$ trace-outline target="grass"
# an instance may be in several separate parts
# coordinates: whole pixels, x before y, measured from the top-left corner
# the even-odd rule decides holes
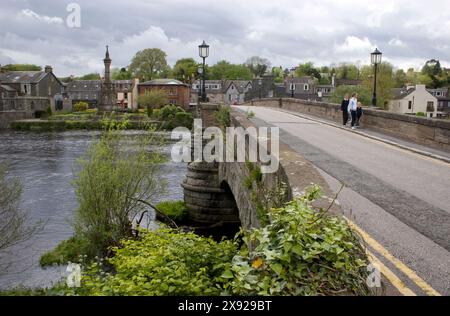
[[[84,250],[87,244],[82,240],[74,236],[67,240],[63,241],[53,250],[42,255],[40,259],[40,263],[41,267],[56,265],[60,265],[65,264],[69,262],[78,262],[80,257],[80,256],[84,255]]]
[[[161,203],[160,203],[156,206],[159,211],[174,221],[178,224],[185,222],[187,219],[188,214],[185,203],[182,201],[166,201]]]

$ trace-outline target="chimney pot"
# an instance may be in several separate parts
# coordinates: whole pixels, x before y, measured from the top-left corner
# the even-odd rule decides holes
[[[48,73],[52,73],[53,70],[51,66],[47,65],[46,67],[45,65],[45,72]]]

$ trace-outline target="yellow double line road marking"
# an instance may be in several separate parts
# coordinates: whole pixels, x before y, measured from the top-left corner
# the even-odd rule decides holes
[[[350,220],[348,218],[344,217],[347,221],[352,229],[359,233],[368,245],[394,265],[399,270],[403,273],[429,296],[441,296],[441,294],[434,289],[420,277],[411,269],[398,259],[394,257],[391,253],[369,235]],[[410,296],[415,296],[416,294],[404,285],[404,283],[390,270],[379,260],[368,251],[370,257],[373,262],[379,265],[382,270],[382,272],[386,277],[403,295]]]

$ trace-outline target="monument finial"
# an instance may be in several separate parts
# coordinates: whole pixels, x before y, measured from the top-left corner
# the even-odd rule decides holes
[[[110,60],[109,47],[110,46],[106,45],[106,55],[105,59],[108,60]]]

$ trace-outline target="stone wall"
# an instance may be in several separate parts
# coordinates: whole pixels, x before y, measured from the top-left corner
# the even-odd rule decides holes
[[[361,126],[423,145],[450,152],[450,121],[426,118],[394,113],[375,109],[365,108]],[[340,105],[331,103],[315,102],[287,98],[285,99],[271,99],[253,100],[245,105],[249,105],[280,108],[334,121],[338,123],[342,123],[342,114],[340,110]]]
[[[10,123],[13,121],[33,118],[33,114],[31,112],[21,111],[12,111],[10,112],[0,112],[0,129],[4,129],[9,128]]]
[[[283,183],[286,187],[287,199],[289,200],[300,194],[313,183],[320,185],[324,191],[325,195],[331,195],[328,185],[316,169],[301,156],[286,145],[281,142],[279,158],[279,168],[275,173],[262,175],[261,181],[254,181],[252,188],[247,186],[245,181],[251,177],[250,167],[254,169],[262,167],[260,163],[242,163],[236,162],[224,163],[189,163],[187,176],[183,184],[185,199],[189,214],[189,218],[194,222],[204,224],[227,223],[240,222],[241,226],[247,229],[261,226],[261,214],[257,206],[258,202],[264,204],[267,193],[274,193]],[[217,125],[214,121],[214,113],[219,105],[209,104],[203,104],[200,116],[203,120],[203,128]],[[233,127],[257,127],[242,113],[232,110],[231,121]],[[315,204],[319,207],[328,207],[329,203],[328,199],[324,198]],[[248,147],[245,152],[248,158]],[[338,212],[336,207],[332,210]]]

